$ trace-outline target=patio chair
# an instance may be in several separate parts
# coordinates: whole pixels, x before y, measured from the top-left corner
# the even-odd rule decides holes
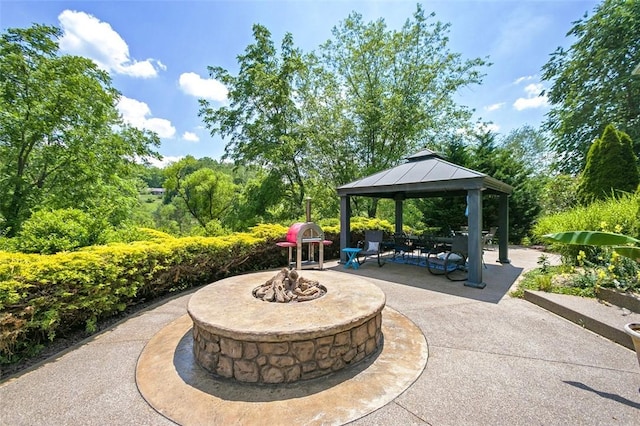
[[[367,258],[376,257],[378,265],[381,267],[385,264],[384,258],[382,255],[384,251],[383,248],[383,230],[367,230],[365,233],[365,239],[362,250],[357,255],[357,260],[359,264],[363,264]]]
[[[494,240],[497,232],[497,227],[490,227],[490,229],[487,233],[483,235],[483,242],[486,249],[490,249],[487,247],[495,245],[494,244]]]
[[[394,243],[393,246],[394,254],[393,256],[395,260],[399,254],[403,262],[409,261],[415,249],[409,242],[407,236],[404,234],[399,234],[395,233],[393,239]]]
[[[468,237],[463,235],[458,235],[453,238],[450,250],[446,251],[432,250],[427,257],[427,267],[430,273],[437,275],[445,275],[450,281],[463,281],[467,279],[468,273],[467,265],[468,249]]]

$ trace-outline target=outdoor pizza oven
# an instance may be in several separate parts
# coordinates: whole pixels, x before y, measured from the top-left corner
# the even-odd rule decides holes
[[[293,265],[292,252],[293,248],[296,248],[296,257],[295,266],[296,270],[300,270],[304,267],[315,267],[316,265],[321,269],[323,268],[324,246],[333,243],[324,239],[324,232],[317,224],[311,221],[310,206],[311,199],[307,197],[306,214],[307,222],[298,222],[291,225],[288,230],[286,237],[286,241],[275,243],[280,247],[288,247],[288,263],[290,267]],[[304,265],[302,259],[303,247],[306,243],[308,255]],[[315,253],[316,245],[318,248],[318,262],[315,261]]]

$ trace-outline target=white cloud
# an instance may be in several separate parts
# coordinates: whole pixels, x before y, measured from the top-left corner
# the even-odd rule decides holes
[[[506,104],[503,102],[499,103],[497,103],[490,105],[484,107],[485,111],[492,112],[490,111],[495,111],[500,109]]]
[[[518,78],[512,83],[515,85],[517,85],[525,81],[529,81],[533,80],[537,78],[536,76],[523,76]]]
[[[521,97],[516,100],[513,105],[516,110],[521,111],[527,109],[531,109],[540,108],[548,106],[548,97],[545,95],[540,95],[544,89],[543,85],[539,83],[533,84],[533,83],[528,85],[524,88],[525,94],[526,92],[526,97]]]
[[[530,98],[531,97],[538,96],[544,89],[543,85],[539,83],[535,84],[530,84],[525,87],[524,90]]]
[[[500,129],[500,126],[496,124],[492,123],[476,123],[475,128],[476,132],[481,133],[488,133],[486,132],[498,133]]]
[[[182,139],[186,141],[194,142],[198,142],[200,140],[196,133],[185,131],[183,135],[182,134]]]
[[[151,59],[140,61],[130,58],[129,47],[117,32],[113,30],[110,24],[103,22],[91,15],[83,12],[65,10],[58,16],[63,34],[60,40],[60,48],[63,53],[87,57],[91,59],[101,68],[111,73],[123,74],[135,77],[149,78],[157,76],[157,68],[165,70],[166,66],[158,61]]]
[[[181,89],[187,94],[201,98],[222,102],[227,99],[228,89],[221,83],[214,79],[204,79],[197,74],[192,72],[180,74],[179,83]]]
[[[162,160],[158,160],[154,158],[147,158],[146,160],[152,165],[160,168],[164,168],[170,164],[180,161],[185,156],[163,156]]]
[[[177,130],[172,125],[170,121],[165,119],[151,117],[151,111],[146,103],[133,99],[122,96],[119,101],[117,108],[123,117],[124,121],[139,129],[146,129],[157,133],[160,138],[173,138]]]
[[[519,98],[515,101],[513,105],[516,110],[521,111],[527,109],[532,109],[546,107],[548,104],[548,100],[545,95],[533,98]]]

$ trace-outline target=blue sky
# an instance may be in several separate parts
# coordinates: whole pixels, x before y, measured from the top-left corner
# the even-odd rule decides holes
[[[331,37],[331,30],[353,11],[361,13],[366,23],[383,17],[389,29],[398,29],[415,11],[417,2],[400,0],[364,1],[318,0],[263,1],[249,0],[226,1],[212,0],[188,1],[24,1],[0,0],[0,28],[28,27],[35,23],[54,25],[64,30],[61,46],[62,52],[90,57],[111,74],[114,86],[124,95],[118,105],[123,117],[133,125],[156,131],[163,142],[159,150],[167,162],[188,155],[220,159],[225,143],[218,137],[211,137],[197,114],[199,98],[209,98],[215,106],[225,103],[225,88],[219,83],[208,78],[207,66],[220,66],[235,74],[237,67],[236,57],[252,42],[251,26],[259,22],[271,31],[274,42],[278,47],[286,31],[292,33],[296,46],[308,53]],[[565,37],[572,23],[588,12],[590,16],[600,1],[565,0],[440,0],[421,2],[426,12],[436,12],[435,20],[451,23],[449,50],[463,54],[463,58],[487,57],[494,64],[488,68],[482,85],[462,89],[457,96],[458,102],[476,110],[475,118],[492,122],[491,129],[502,135],[523,125],[539,126],[549,108],[547,100],[539,95],[544,86],[540,80],[541,68],[558,45],[568,47],[572,41]]]

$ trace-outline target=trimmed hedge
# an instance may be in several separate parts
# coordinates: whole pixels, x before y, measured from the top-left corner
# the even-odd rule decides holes
[[[89,247],[79,251],[44,255],[0,252],[0,363],[9,363],[36,352],[43,343],[67,332],[83,327],[89,332],[95,331],[97,322],[124,310],[128,307],[175,292],[212,282],[226,276],[251,270],[275,267],[286,264],[286,254],[279,250],[274,250],[274,243],[286,233],[285,226],[260,226],[252,233],[235,234],[231,236],[207,238],[203,237],[177,238],[159,236],[151,241],[140,241],[132,243]]]
[[[281,225],[259,225],[247,233],[236,233],[228,236],[175,238],[163,233],[151,230],[143,230],[148,240],[88,247],[75,252],[64,252],[48,255],[0,252],[0,365],[14,362],[37,353],[45,343],[65,334],[83,328],[89,333],[95,332],[98,322],[117,314],[132,306],[187,289],[207,284],[225,277],[246,272],[280,267],[287,264],[287,250],[275,247],[275,242],[283,240],[288,228]],[[365,229],[393,229],[387,221],[353,218],[351,241],[358,242]],[[323,225],[326,238],[334,243],[325,248],[325,259],[339,258],[339,226]]]

